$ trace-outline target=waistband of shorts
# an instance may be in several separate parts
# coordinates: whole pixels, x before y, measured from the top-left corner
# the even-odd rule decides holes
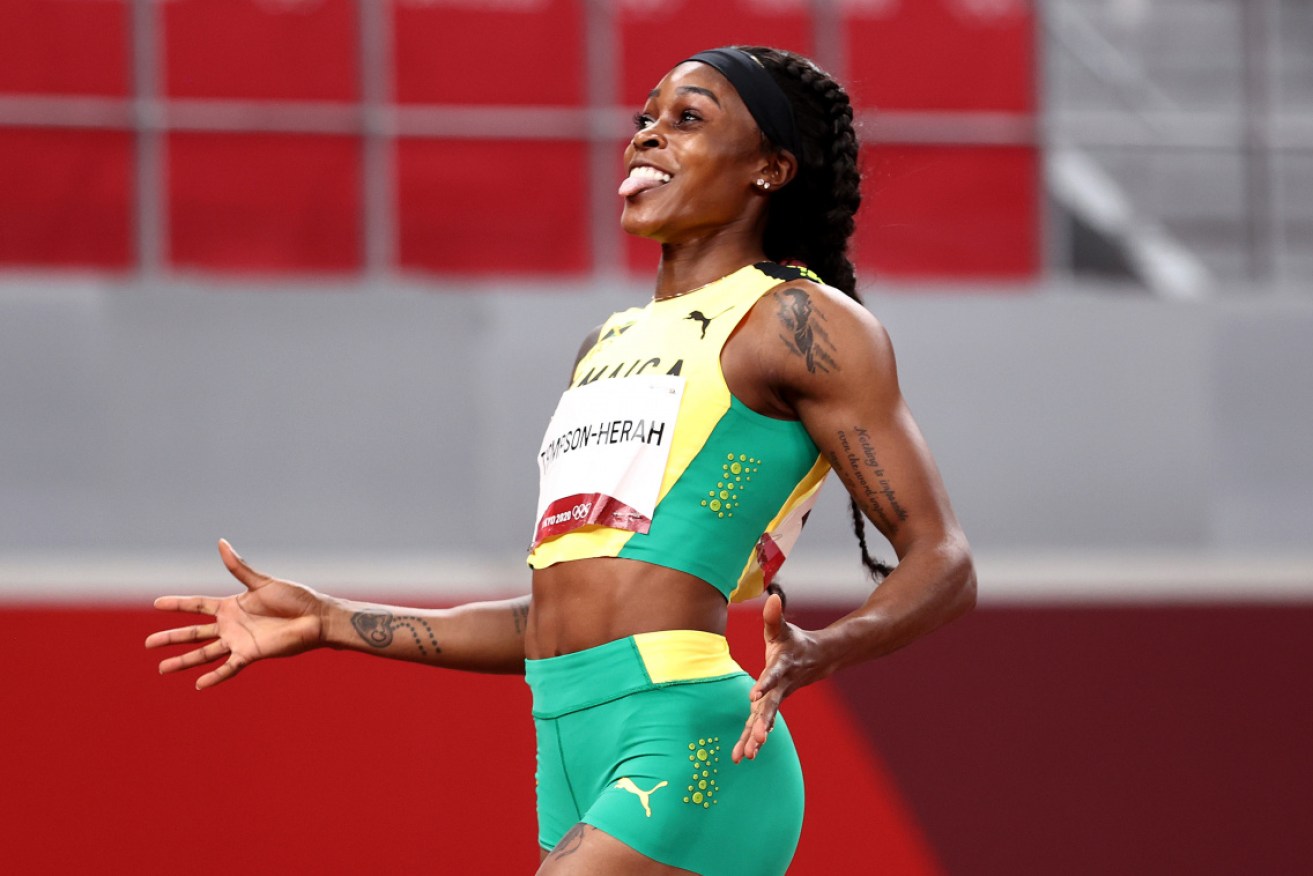
[[[636,692],[677,684],[711,681],[745,673],[730,655],[727,641],[723,635],[697,630],[670,630],[637,634],[581,651],[554,657],[526,661],[526,679],[533,694],[533,715],[537,718],[553,718],[611,701]]]

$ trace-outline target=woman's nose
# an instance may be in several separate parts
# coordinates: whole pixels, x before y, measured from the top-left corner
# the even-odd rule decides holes
[[[663,147],[666,143],[665,136],[659,132],[655,123],[637,131],[632,138],[632,145],[637,149],[643,150]]]

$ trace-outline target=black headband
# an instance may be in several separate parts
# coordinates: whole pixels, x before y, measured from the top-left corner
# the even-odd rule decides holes
[[[697,53],[685,60],[707,64],[720,72],[733,86],[763,133],[772,143],[793,153],[794,157],[802,161],[801,144],[791,104],[780,86],[755,56],[738,48],[718,48]]]

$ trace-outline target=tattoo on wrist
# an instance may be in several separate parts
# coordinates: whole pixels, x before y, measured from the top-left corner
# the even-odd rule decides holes
[[[380,649],[388,647],[393,642],[392,617],[391,612],[367,610],[358,612],[352,615],[351,620],[353,627],[363,640],[370,645]]]
[[[781,323],[788,333],[779,335],[790,351],[804,358],[809,373],[827,373],[840,370],[838,364],[831,353],[837,351],[824,326],[825,316],[813,307],[809,294],[803,290],[787,288],[775,295],[780,305],[778,316]]]
[[[879,461],[868,430],[855,426],[852,437],[844,430],[837,431],[837,437],[843,450],[843,457],[834,452],[830,456],[831,465],[855,494],[860,505],[870,513],[890,536],[897,532],[900,524],[908,519],[909,513],[899,504],[896,492]]]
[[[442,652],[432,628],[425,619],[414,616],[394,616],[391,612],[384,610],[363,610],[352,615],[351,622],[358,635],[373,648],[384,649],[390,646],[394,640],[394,631],[398,628],[403,628],[409,631],[420,654],[426,656]]]

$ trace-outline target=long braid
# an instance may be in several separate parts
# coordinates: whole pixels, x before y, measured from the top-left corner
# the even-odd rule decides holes
[[[810,267],[829,284],[860,303],[854,267],[848,255],[849,243],[855,228],[854,217],[861,204],[859,148],[851,102],[842,86],[810,60],[784,50],[743,45],[741,49],[757,57],[791,100],[804,154],[797,156],[799,166],[794,181],[773,195],[764,238],[765,253],[774,261],[799,260]],[[865,519],[855,499],[849,499],[853,525],[863,564],[877,582],[893,571],[890,566],[872,557],[866,543]]]
[[[797,177],[773,196],[765,234],[766,255],[776,260],[799,259],[817,272],[826,282],[858,301],[855,270],[848,256],[848,246],[855,227],[854,216],[861,204],[859,150],[850,101],[842,86],[808,59],[781,50],[749,46],[745,50],[759,57],[790,99],[803,145]]]

